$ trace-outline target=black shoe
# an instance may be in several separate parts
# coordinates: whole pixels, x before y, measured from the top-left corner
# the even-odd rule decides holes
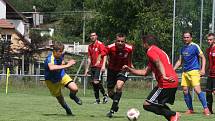
[[[82,105],[82,100],[78,97],[76,95],[74,99],[73,99],[78,105]]]
[[[105,96],[103,98],[103,104],[107,103],[108,102],[108,98],[109,97]]]
[[[114,111],[111,110],[111,111],[106,114],[107,117],[112,118],[113,117]]]
[[[66,111],[67,115],[71,116],[75,116],[74,115],[70,109],[67,109]]]

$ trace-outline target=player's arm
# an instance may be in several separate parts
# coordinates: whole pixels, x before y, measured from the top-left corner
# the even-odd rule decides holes
[[[163,79],[167,80],[171,82],[174,82],[175,81],[173,77],[169,76],[171,77],[167,77],[166,74],[163,63],[161,62],[159,58],[154,61],[155,65],[159,70],[161,72]]]
[[[64,69],[69,67],[75,64],[76,63],[75,60],[71,60],[66,63],[68,64],[62,65],[56,65],[52,63],[48,63],[48,66],[51,71],[56,70]]]
[[[205,74],[205,71],[206,59],[203,53],[200,53],[199,56],[201,59],[201,67],[200,74],[203,75]]]
[[[135,75],[140,75],[144,76],[148,74],[148,72],[150,72],[151,71],[149,67],[147,66],[146,68],[142,69],[137,69],[129,67],[126,65],[124,65],[122,69],[131,73]]]
[[[180,67],[182,63],[182,58],[180,54],[179,58],[174,66],[174,70],[175,70],[179,67]]]
[[[106,62],[107,58],[106,54],[103,58],[103,63],[101,69],[102,72],[106,71],[105,70]]]

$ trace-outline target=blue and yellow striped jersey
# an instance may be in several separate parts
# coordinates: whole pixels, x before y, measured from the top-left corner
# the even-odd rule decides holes
[[[200,45],[198,45],[195,43],[192,42],[188,45],[184,45],[181,50],[180,53],[182,58],[183,66],[183,70],[184,72],[192,70],[199,70],[200,68],[199,55],[203,53],[199,46]]]
[[[63,55],[58,59],[55,58],[52,52],[50,52],[46,58],[44,62],[45,70],[45,75],[44,73],[45,77],[45,80],[50,80],[54,83],[59,82],[65,74],[65,70],[63,69],[51,71],[50,70],[48,66],[49,62],[50,63],[57,65],[61,65],[63,60],[64,55]]]

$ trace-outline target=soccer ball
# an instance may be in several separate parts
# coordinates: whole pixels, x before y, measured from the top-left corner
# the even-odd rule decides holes
[[[132,108],[128,110],[127,113],[127,117],[129,120],[130,121],[137,121],[138,118],[140,114],[139,110],[135,108]]]

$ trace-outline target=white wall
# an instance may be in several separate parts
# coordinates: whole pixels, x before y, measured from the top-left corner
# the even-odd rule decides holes
[[[6,19],[6,3],[2,0],[0,0],[0,19]]]
[[[25,26],[23,21],[21,20],[10,20],[12,19],[8,20],[12,23],[14,24],[12,25],[14,25],[16,30],[24,36],[25,32]]]

